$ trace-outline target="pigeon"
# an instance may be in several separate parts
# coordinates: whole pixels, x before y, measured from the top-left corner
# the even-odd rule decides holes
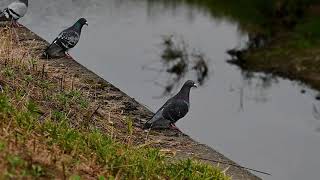
[[[177,130],[181,132],[175,125],[175,124],[178,120],[182,118],[188,113],[190,105],[189,100],[190,89],[193,87],[197,87],[197,86],[194,81],[190,80],[189,80],[184,83],[184,84],[180,91],[174,96],[167,101],[155,114],[150,120],[145,123],[143,129],[163,129],[172,128]]]
[[[2,19],[11,20],[13,24],[20,27],[21,26],[17,21],[21,18],[27,13],[28,5],[28,0],[19,0],[12,3],[6,8],[2,11],[0,13],[0,19]]]
[[[70,56],[67,51],[76,46],[80,38],[82,28],[84,25],[88,25],[87,21],[85,18],[81,18],[72,26],[62,31],[58,36],[46,49],[43,54],[44,57],[48,59],[49,58],[57,58],[64,57],[66,54],[69,58]]]

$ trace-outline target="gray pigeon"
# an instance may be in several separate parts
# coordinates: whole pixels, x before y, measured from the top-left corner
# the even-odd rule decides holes
[[[11,20],[14,25],[19,26],[20,26],[17,21],[21,18],[27,13],[28,5],[28,0],[19,0],[12,3],[6,8],[2,11],[0,13],[0,19],[2,19]]]
[[[69,53],[68,55],[68,50],[76,46],[76,45],[79,41],[81,33],[82,28],[84,25],[88,25],[87,21],[85,18],[81,18],[72,26],[68,28],[61,32],[58,36],[47,48],[43,54],[44,58],[58,58],[62,57],[66,55],[70,57]]]
[[[171,128],[169,127],[176,129],[180,131],[175,125],[175,124],[178,120],[182,118],[188,113],[190,105],[189,100],[190,89],[193,87],[197,87],[197,86],[194,81],[190,80],[189,80],[184,83],[184,84],[180,91],[174,96],[167,101],[155,114],[150,120],[145,123],[143,129],[162,129]]]

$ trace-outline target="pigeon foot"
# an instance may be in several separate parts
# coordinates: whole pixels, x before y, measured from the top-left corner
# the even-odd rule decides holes
[[[21,24],[14,20],[12,20],[11,25],[14,27],[19,28],[23,27]]]
[[[184,133],[177,127],[176,126],[174,123],[171,123],[170,126],[170,128],[178,131],[182,133]]]
[[[71,55],[67,52],[65,53],[67,58],[69,59],[73,59]]]

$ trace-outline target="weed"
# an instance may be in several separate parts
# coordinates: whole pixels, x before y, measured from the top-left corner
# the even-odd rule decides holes
[[[100,176],[99,175],[98,180],[104,180],[107,179],[103,176]]]
[[[57,122],[65,122],[67,118],[67,116],[64,112],[56,110],[55,109],[52,113],[52,119]]]
[[[25,81],[29,83],[32,81],[33,81],[33,79],[32,75],[26,75],[24,78]]]
[[[39,165],[34,165],[30,166],[32,167],[31,171],[31,175],[34,177],[40,177],[45,175],[45,172],[43,168]]]
[[[4,150],[6,147],[5,141],[4,143],[1,139],[0,141],[0,152]]]
[[[126,117],[125,120],[126,118],[127,128],[129,136],[132,136],[133,132],[133,121],[131,117]]]
[[[13,69],[9,68],[10,67],[6,67],[1,71],[5,76],[9,77],[13,77],[14,76],[14,72]]]
[[[78,175],[73,175],[68,179],[71,180],[81,180],[81,177]]]

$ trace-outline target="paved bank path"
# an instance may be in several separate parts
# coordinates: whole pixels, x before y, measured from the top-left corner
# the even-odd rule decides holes
[[[45,70],[48,76],[62,80],[62,88],[67,89],[76,88],[80,88],[84,91],[88,92],[92,102],[97,104],[97,111],[92,114],[92,124],[98,128],[104,124],[110,123],[110,117],[115,116],[131,117],[134,121],[134,141],[137,145],[144,146],[148,145],[159,148],[165,153],[176,158],[186,158],[199,157],[203,159],[210,159],[236,165],[238,165],[213,149],[205,145],[197,143],[187,135],[179,135],[171,131],[153,131],[149,134],[141,129],[143,123],[153,115],[152,112],[117,88],[94,73],[78,63],[74,60],[65,58],[50,60],[39,60],[37,69],[41,72],[41,67],[45,67]],[[31,47],[30,52],[31,56],[39,56],[49,43],[26,28],[19,28],[15,30],[18,40],[22,46]],[[254,180],[261,179],[248,171],[237,167],[221,164],[218,165],[222,170],[226,170],[226,174],[237,180]],[[127,127],[124,120],[117,120],[117,122],[112,122],[116,130],[126,135],[127,131]],[[0,31],[9,24],[0,22]],[[215,162],[207,161],[215,165]]]

